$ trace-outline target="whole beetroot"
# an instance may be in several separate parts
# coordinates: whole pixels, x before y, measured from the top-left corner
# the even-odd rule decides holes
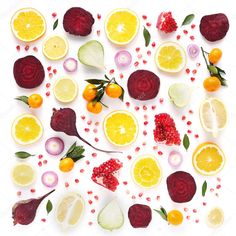
[[[139,204],[135,204],[131,206],[128,211],[128,217],[133,228],[145,228],[148,226],[152,219],[152,212],[150,207],[146,205]]]

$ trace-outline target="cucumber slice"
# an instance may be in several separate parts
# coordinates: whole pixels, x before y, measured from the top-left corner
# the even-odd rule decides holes
[[[192,88],[189,86],[183,83],[175,83],[169,87],[168,93],[171,100],[176,106],[181,108],[187,105],[190,101],[192,92]]]
[[[91,40],[80,47],[78,51],[78,58],[81,63],[85,65],[101,69],[104,69],[104,49],[101,43],[95,40]]]
[[[103,228],[110,231],[121,228],[123,226],[124,222],[124,216],[122,211],[116,199],[114,199],[103,208],[99,213],[97,219],[99,225]]]

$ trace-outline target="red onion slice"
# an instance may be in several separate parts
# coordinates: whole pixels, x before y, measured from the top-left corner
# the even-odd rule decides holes
[[[189,46],[188,44],[187,50],[188,54],[191,58],[195,58],[199,55],[200,51],[200,49],[198,45],[194,44],[190,44]]]
[[[64,61],[63,66],[63,68],[68,72],[75,72],[77,69],[77,64],[78,64],[76,59],[72,58],[68,58]]]
[[[58,137],[52,137],[47,140],[45,144],[45,148],[48,154],[49,153],[51,155],[55,156],[61,154],[63,152],[64,148],[64,143],[62,139]]]
[[[117,66],[118,67],[126,67],[130,65],[132,61],[132,57],[130,53],[126,50],[122,50],[118,52],[117,52],[114,59]]]
[[[181,165],[183,161],[183,157],[182,157],[181,153],[180,153],[176,151],[171,151],[171,153],[169,155],[168,159],[168,163],[169,163],[171,167],[176,168],[177,168]]]
[[[44,173],[43,174],[41,178],[42,183],[47,187],[53,188],[54,187],[58,184],[58,175],[53,171],[47,171]]]

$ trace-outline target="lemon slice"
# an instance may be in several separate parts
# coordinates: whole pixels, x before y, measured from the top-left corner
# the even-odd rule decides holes
[[[137,15],[132,11],[128,9],[116,9],[110,13],[107,17],[105,21],[105,31],[108,38],[112,43],[119,45],[125,45],[129,43],[134,39],[137,34],[139,27],[139,19]]]
[[[68,103],[73,101],[77,97],[78,91],[78,87],[77,82],[69,77],[65,77],[58,79],[54,85],[53,90],[54,95],[57,100],[64,103]]]
[[[217,144],[210,142],[206,142],[201,144],[196,148],[196,149],[193,154],[193,158],[192,159],[193,165],[196,171],[203,175],[214,175],[221,171],[223,168],[225,164],[225,157],[223,152]]]
[[[43,44],[43,54],[50,60],[59,60],[65,57],[68,52],[68,40],[63,37],[56,35],[55,35],[46,39]]]
[[[168,42],[161,44],[158,48],[155,55],[155,60],[157,67],[161,70],[166,72],[175,73],[180,71],[185,67],[186,63],[186,55],[184,50],[179,44],[172,42]]]
[[[64,228],[73,227],[77,225],[84,212],[84,201],[81,195],[75,192],[69,192],[62,196],[57,205],[56,210],[56,221]]]
[[[125,146],[129,145],[135,141],[137,137],[138,133],[138,123],[136,119],[133,114],[127,111],[121,110],[116,111],[112,112],[105,117],[103,125],[105,135],[109,142],[117,146]]]
[[[161,174],[161,169],[159,164],[155,157],[151,155],[143,155],[145,156],[137,157],[136,160],[133,165],[132,170],[132,176],[135,183],[141,187],[146,188],[152,188],[156,186],[160,183],[162,172]]]
[[[38,141],[41,137],[43,133],[43,128],[41,123],[37,117],[31,114],[23,114],[15,119],[12,126],[12,136],[14,140],[18,143],[22,145],[26,145],[34,143]]]
[[[11,27],[12,31],[16,38],[17,38],[22,41],[27,42],[31,42],[36,40],[43,36],[46,30],[46,22],[43,16],[40,12],[35,9],[31,8],[24,8],[19,10],[13,15],[13,16],[11,20]]]
[[[11,176],[14,183],[19,186],[28,186],[32,184],[35,180],[35,172],[32,166],[28,164],[24,163],[19,163],[21,164],[17,164],[12,170]]]
[[[211,227],[215,228],[221,226],[223,224],[224,220],[224,213],[222,209],[218,207],[215,207],[211,209],[207,216],[207,224]]]
[[[218,133],[224,129],[227,123],[228,116],[227,115],[227,111],[225,106],[223,102],[217,98],[211,98],[204,100],[200,106],[200,118],[201,124],[203,128],[206,132],[210,132],[215,137],[217,137]]]

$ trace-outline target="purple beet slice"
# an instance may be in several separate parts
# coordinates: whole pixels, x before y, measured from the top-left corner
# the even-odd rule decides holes
[[[160,80],[158,76],[152,72],[147,70],[136,70],[136,71],[132,73],[129,77],[127,87],[128,85],[128,92],[131,97],[137,100],[139,100],[143,101],[152,99],[156,97],[159,91],[160,87]]]
[[[45,77],[45,72],[43,67],[40,61],[35,57],[31,55],[27,56],[19,59],[14,63],[13,72],[15,80],[18,85],[19,86],[23,88],[30,89],[38,87],[43,81]]]
[[[219,14],[214,14],[203,16],[200,23],[200,31],[201,33],[208,41],[213,42],[223,39],[226,35],[229,29],[229,23],[228,19],[226,15],[222,13],[217,13]]]
[[[133,228],[145,228],[148,226],[152,219],[152,212],[150,207],[146,205],[139,204],[135,204],[131,206],[128,211],[128,217]]]
[[[90,34],[92,30],[92,27],[94,23],[94,19],[91,13],[87,11],[82,8],[78,7],[73,7],[69,9],[68,9],[64,16],[63,20],[63,24],[64,30],[70,34],[78,36],[86,36]]]
[[[182,203],[191,201],[196,192],[196,184],[194,178],[189,173],[182,171],[178,171],[173,173],[167,178],[167,188],[170,196],[172,200],[173,201],[177,203]]]

